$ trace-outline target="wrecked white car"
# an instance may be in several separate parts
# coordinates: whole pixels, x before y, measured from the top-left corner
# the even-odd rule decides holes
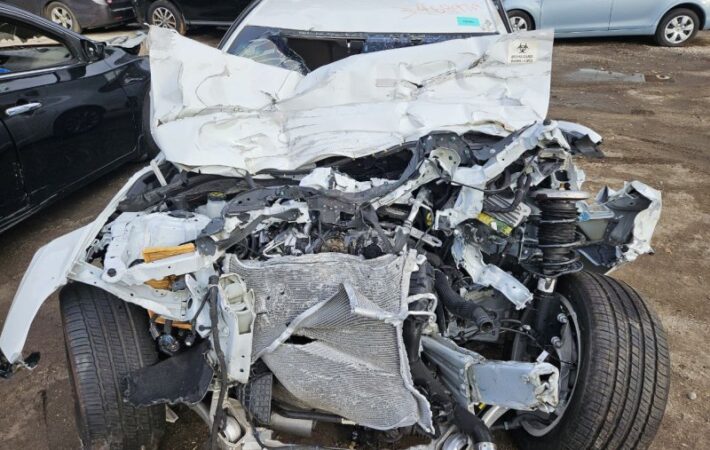
[[[32,319],[45,299],[61,286],[60,299],[82,442],[88,448],[153,448],[164,431],[166,404],[190,404],[211,427],[210,446],[245,449],[292,446],[459,449],[494,449],[493,430],[509,430],[523,448],[646,448],[661,422],[668,392],[669,360],[666,338],[659,320],[632,288],[604,274],[651,251],[650,240],[661,210],[661,193],[637,181],[593,195],[583,190],[584,174],[575,164],[576,157],[600,157],[601,136],[580,125],[547,119],[553,32],[540,31],[511,34],[498,2],[476,0],[454,5],[407,1],[262,0],[251,5],[215,50],[163,29],[151,29],[152,135],[163,153],[125,185],[94,222],[47,245],[36,254],[20,286],[0,338],[3,376],[37,363],[37,354],[23,357],[22,350]],[[334,429],[351,433],[344,442]]]

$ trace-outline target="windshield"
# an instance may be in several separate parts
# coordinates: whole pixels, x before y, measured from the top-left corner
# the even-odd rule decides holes
[[[453,39],[460,39],[475,36],[498,34],[496,33],[447,33],[425,34],[394,34],[334,33],[314,32],[257,26],[246,26],[239,34],[226,51],[230,54],[247,58],[257,62],[296,71],[305,74],[320,67],[352,55],[440,42]]]

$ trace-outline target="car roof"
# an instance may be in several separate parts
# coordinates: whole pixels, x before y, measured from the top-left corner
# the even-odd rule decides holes
[[[495,3],[491,0],[467,0],[456,2],[447,2],[438,0],[261,0],[245,18],[245,26],[261,26],[286,29],[319,32],[372,33],[440,33],[466,34],[505,32],[505,27]]]

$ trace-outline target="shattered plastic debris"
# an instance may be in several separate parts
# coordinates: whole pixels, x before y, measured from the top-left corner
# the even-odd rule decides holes
[[[639,181],[626,182],[621,190],[615,191],[607,187],[603,188],[596,197],[596,203],[592,206],[581,204],[580,228],[593,243],[578,249],[592,264],[601,268],[604,272],[609,273],[625,263],[632,262],[641,255],[654,252],[651,246],[651,239],[661,213],[662,201],[660,192]]]

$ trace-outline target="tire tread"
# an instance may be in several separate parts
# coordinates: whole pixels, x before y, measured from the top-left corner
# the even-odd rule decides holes
[[[573,399],[558,427],[546,436],[537,438],[518,432],[516,437],[522,447],[534,449],[641,449],[649,447],[659,427],[664,413],[669,391],[670,362],[666,334],[659,319],[635,290],[623,282],[604,275],[586,272],[560,278],[559,291],[571,301],[577,310],[583,307],[588,323],[588,348],[582,350],[587,360],[583,361],[577,386]]]
[[[102,448],[119,449],[156,448],[164,429],[164,408],[160,405],[147,408],[135,408],[123,401],[123,377],[132,371],[157,362],[159,357],[148,331],[147,313],[134,305],[128,304],[102,290],[80,283],[71,283],[60,292],[60,304],[65,333],[65,339],[72,381],[77,403],[77,422],[84,448]]]

